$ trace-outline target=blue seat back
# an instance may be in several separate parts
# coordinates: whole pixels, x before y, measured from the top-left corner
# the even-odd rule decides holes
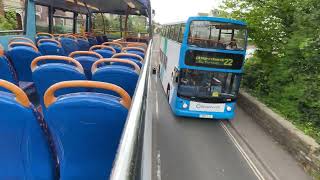
[[[88,51],[90,49],[90,45],[88,40],[80,38],[78,38],[79,50],[80,51]]]
[[[105,82],[114,84],[122,88],[132,97],[133,97],[139,77],[140,68],[133,62],[127,60],[117,59],[103,59],[98,61],[93,65],[92,72],[92,80],[97,81]],[[114,95],[118,95],[113,92],[102,90],[97,90],[97,92],[105,93]],[[129,67],[122,65],[113,65],[117,62],[123,64],[127,64]],[[112,65],[105,65],[105,63],[108,63]],[[104,65],[102,66],[98,67],[100,66],[98,65]]]
[[[49,128],[53,135],[53,141],[57,149],[58,158],[60,163],[60,175],[61,179],[72,179],[76,177],[79,179],[108,179],[111,172],[112,166],[128,112],[127,108],[120,103],[119,98],[111,95],[89,92],[87,93],[80,93],[68,94],[58,98],[53,104],[48,104],[47,118],[46,119]],[[63,82],[55,85],[65,84],[67,82]],[[89,83],[103,83],[101,82],[91,82]]]
[[[54,39],[54,36],[52,34],[41,32],[40,32],[36,34],[36,38],[35,39],[37,45],[39,41],[39,40],[44,39]]]
[[[122,50],[123,46],[121,44],[114,42],[105,42],[101,45],[110,46],[116,50],[116,53],[120,53]]]
[[[88,37],[88,39],[90,47],[96,45],[98,45],[98,42],[96,38],[94,37]]]
[[[16,73],[12,65],[6,57],[7,56],[4,56],[3,50],[0,49],[0,79],[2,79],[10,82],[16,85],[18,85],[18,81]],[[0,90],[3,90],[1,87]]]
[[[119,86],[126,90],[131,97],[133,97],[136,87],[137,82],[139,78],[139,74],[138,74],[133,70],[131,68],[119,65],[108,65],[106,66],[101,67],[92,75],[92,80],[97,81],[105,82],[114,84]],[[98,92],[110,94],[115,95],[117,95],[109,91],[99,90]]]
[[[111,58],[114,54],[112,51],[104,49],[98,49],[93,51],[99,54],[104,58]]]
[[[102,36],[96,36],[96,37],[98,44],[101,44],[105,42]]]
[[[141,56],[143,59],[145,56],[145,54],[143,52],[135,50],[129,50],[125,52],[129,53],[134,54]]]
[[[48,56],[43,56],[34,60],[33,64],[42,64],[36,66],[32,68],[33,74],[32,72],[34,82],[38,93],[41,106],[42,104],[43,113],[46,114],[46,109],[44,103],[43,97],[47,89],[58,82],[76,80],[86,80],[85,73],[84,75],[83,69],[79,63],[75,60],[71,58],[67,57],[55,56],[56,57]],[[86,91],[85,89],[74,88],[64,89],[56,93],[59,95],[75,92],[82,92]],[[69,61],[74,64],[65,64]],[[54,63],[50,63],[51,60]],[[44,61],[46,63],[40,63]]]
[[[0,122],[0,177],[2,179],[22,179],[35,180],[40,179],[53,180],[55,176],[55,165],[46,136],[40,125],[42,118],[29,101],[23,91],[16,86],[14,87],[19,90],[20,100],[22,96],[27,102],[23,104],[18,102],[19,99],[13,94],[4,92],[0,92],[0,111],[1,115]],[[4,84],[4,80],[0,81],[0,87]],[[14,86],[12,83],[10,86]]]
[[[107,36],[105,35],[101,36],[103,37],[104,42],[108,42],[109,40]]]
[[[111,58],[116,52],[114,48],[110,46],[100,45],[94,45],[96,46],[92,46],[90,49],[90,51],[93,51],[99,54],[104,58]]]
[[[38,45],[39,51],[40,51],[42,55],[56,55],[61,56],[65,55],[65,53],[60,42],[53,39],[41,39],[38,41]],[[40,37],[42,37],[41,35]]]
[[[143,58],[140,56],[135,54],[127,53],[117,53],[119,54],[115,54],[112,58],[118,58],[130,60],[134,62],[141,68],[143,64],[142,63]],[[126,64],[122,64],[127,66],[129,65]]]
[[[61,37],[60,40],[63,50],[64,48],[65,56],[67,56],[72,53],[72,52],[80,50],[79,49],[78,43],[75,39],[67,37]]]
[[[14,43],[9,44],[9,49],[8,54],[10,58],[17,73],[18,80],[21,81],[27,81],[31,82],[32,80],[32,73],[30,67],[32,60],[41,55],[37,48],[33,45],[28,43],[24,43],[26,44],[19,46],[21,45],[17,42],[12,42]]]
[[[16,37],[14,37],[9,40],[9,44],[11,44],[13,42],[22,42],[27,43],[34,44],[34,41],[26,37],[18,36]]]
[[[91,80],[92,77],[91,68],[93,64],[94,63],[98,60],[104,58],[101,55],[95,52],[91,51],[78,51],[71,53],[70,56],[71,57],[75,59],[79,62],[80,62],[84,70],[84,72],[88,80]]]

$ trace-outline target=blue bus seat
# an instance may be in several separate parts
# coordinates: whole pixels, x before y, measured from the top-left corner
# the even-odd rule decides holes
[[[96,36],[96,37],[98,44],[101,44],[105,42],[102,36]]]
[[[28,43],[35,44],[31,39],[24,37],[23,37],[17,36],[19,37],[14,37],[9,40],[8,44],[12,43],[13,42],[23,42]]]
[[[104,42],[108,42],[109,40],[107,36],[108,35],[104,35],[102,36],[104,41]]]
[[[145,49],[137,47],[126,47],[122,49],[123,54],[124,53],[127,53],[136,54],[140,56],[144,59],[145,55]]]
[[[1,45],[0,46],[0,79],[2,79],[10,82],[16,85],[18,85],[18,81],[16,73],[11,63],[6,57],[4,54],[4,51]],[[3,88],[0,88],[0,90],[3,90]]]
[[[32,61],[31,66],[32,73],[34,82],[39,96],[40,102],[42,106],[43,112],[45,115],[46,111],[44,104],[43,97],[47,89],[54,84],[64,81],[79,80],[86,80],[86,75],[85,77],[84,71],[80,63],[74,59],[69,57],[61,56],[40,56]],[[87,90],[79,89],[67,89],[58,93],[58,95],[65,94],[73,92],[82,92]],[[51,60],[54,63],[50,63]]]
[[[79,62],[80,62],[84,70],[84,72],[88,80],[90,80],[92,76],[91,72],[91,68],[94,62],[96,62],[98,60],[104,58],[101,55],[95,52],[91,51],[75,51],[69,55],[70,57],[75,59]]]
[[[99,45],[94,45],[96,46],[92,46],[90,49],[90,51],[93,51],[99,54],[104,58],[111,58],[115,53],[116,55],[116,50],[112,47],[111,46]]]
[[[37,44],[38,44],[39,51],[40,51],[42,55],[54,55],[63,56],[65,54],[61,44],[60,42],[54,39],[39,39]]]
[[[120,53],[122,50],[123,46],[121,44],[114,42],[105,42],[101,44],[103,45],[110,46],[114,48],[116,51],[116,53]]]
[[[51,133],[53,134],[53,141],[57,150],[57,154],[60,164],[60,177],[62,180],[69,179],[108,179],[110,174],[121,136],[131,102],[130,96],[121,88],[115,85],[101,82],[89,81],[66,81],[51,86],[47,91],[44,98],[47,109],[47,116],[46,120]],[[107,90],[112,90],[120,94],[120,98],[110,95],[93,92],[81,93],[75,93],[64,95],[59,97],[55,97],[55,91],[61,89],[70,87],[89,88],[99,88]]]
[[[88,51],[90,48],[90,44],[87,38],[83,36],[77,36],[78,40],[79,47],[79,51]]]
[[[19,83],[18,83],[20,88],[29,96],[34,95],[36,93],[36,89],[34,83],[32,82],[19,81]]]
[[[134,47],[141,48],[145,50],[147,50],[148,46],[147,43],[139,42],[128,42],[127,45],[127,47]]]
[[[44,39],[54,39],[54,36],[51,34],[43,32],[40,32],[36,34],[36,36],[35,40],[38,45],[39,40]]]
[[[59,37],[59,41],[60,41],[65,53],[65,56],[70,56],[68,55],[75,51],[78,51],[79,49],[78,41],[77,41],[76,37],[75,37],[71,35],[60,35]]]
[[[117,53],[119,54],[115,54],[112,58],[115,58],[126,59],[130,60],[134,62],[141,68],[142,66],[143,58],[140,56],[135,54],[129,53]]]
[[[97,81],[105,82],[114,84],[122,88],[127,91],[128,94],[132,97],[133,97],[136,87],[137,82],[139,78],[140,68],[137,64],[129,60],[118,59],[114,58],[109,58],[111,59],[101,59],[95,62],[92,67],[92,80]],[[116,63],[127,64],[132,67],[130,67],[119,65],[114,65],[111,63]],[[109,94],[116,95],[116,94],[108,92],[102,91],[101,90],[97,92],[101,92]],[[104,63],[110,64],[112,65],[98,66],[101,64],[106,64]]]
[[[25,81],[32,82],[32,73],[30,67],[32,60],[41,55],[36,46],[30,43],[22,42],[13,42],[9,44],[9,49],[8,54],[11,60],[16,71],[17,75],[19,81]]]
[[[26,94],[17,86],[7,81],[0,80],[0,87],[4,88],[13,93],[0,92],[0,112],[1,116],[0,121],[0,179],[22,179],[35,180],[42,179],[51,180],[55,179],[55,166],[53,153],[50,150],[50,146],[45,131],[40,127],[45,127],[43,120],[39,113],[35,110],[33,105],[30,102]]]
[[[89,42],[90,47],[96,45],[98,45],[98,41],[97,41],[96,37],[90,36],[87,37]]]

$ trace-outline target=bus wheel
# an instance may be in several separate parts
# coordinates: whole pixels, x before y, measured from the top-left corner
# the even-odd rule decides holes
[[[157,72],[159,79],[160,77],[160,63],[158,66],[158,74]]]
[[[167,99],[169,103],[170,91],[170,86],[168,84],[167,91]]]

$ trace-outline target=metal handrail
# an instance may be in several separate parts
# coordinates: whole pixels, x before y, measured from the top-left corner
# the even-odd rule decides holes
[[[8,33],[13,33],[11,34],[16,33],[24,33],[24,30],[2,30],[4,31],[0,31],[0,34],[6,33],[10,34]]]
[[[150,67],[152,42],[152,39],[149,44],[148,49],[146,54],[144,66],[138,82],[135,94],[133,99],[130,112],[128,113],[128,117],[124,128],[120,143],[110,178],[112,180],[123,180],[134,179],[136,167],[136,163],[142,163],[140,162],[136,162],[139,152],[138,151],[141,146],[139,139],[141,139],[141,135],[143,138],[143,130],[142,125],[144,122],[145,110],[148,82],[148,78]]]

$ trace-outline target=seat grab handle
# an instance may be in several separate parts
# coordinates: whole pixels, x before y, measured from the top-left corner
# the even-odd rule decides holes
[[[129,109],[131,105],[131,98],[127,92],[119,86],[109,83],[108,83],[93,81],[77,80],[75,81],[66,81],[54,84],[46,91],[44,97],[44,101],[45,105],[47,108],[55,102],[56,102],[57,98],[55,96],[55,92],[60,89],[67,88],[83,87],[84,88],[95,88],[113,91],[120,95],[121,99],[120,102],[125,108]]]
[[[27,96],[24,91],[14,84],[10,82],[4,80],[0,80],[0,87],[2,87],[10,91],[14,94],[16,98],[15,98],[17,102],[21,104],[23,106],[28,108],[29,106],[30,108],[30,102]]]
[[[93,64],[91,70],[92,73],[95,73],[97,70],[99,64],[107,62],[109,63],[116,62],[128,64],[132,66],[137,74],[140,74],[140,67],[134,62],[129,60],[117,58],[103,58],[105,59],[100,59]]]
[[[31,66],[31,71],[33,72],[38,66],[38,62],[40,61],[44,61],[57,60],[70,62],[74,64],[79,72],[83,73],[84,71],[84,70],[81,64],[76,60],[70,57],[60,56],[50,55],[46,55],[48,56],[41,56],[34,59],[31,63],[30,68]]]
[[[110,49],[108,50],[112,51],[113,54],[116,54],[116,51],[113,47],[104,45],[96,45],[92,46],[89,50],[90,51],[92,51],[96,49]]]
[[[124,56],[137,58],[142,62],[145,60],[140,56],[136,54],[130,53],[119,53],[114,55],[113,54],[112,58],[121,58],[121,56]]]

